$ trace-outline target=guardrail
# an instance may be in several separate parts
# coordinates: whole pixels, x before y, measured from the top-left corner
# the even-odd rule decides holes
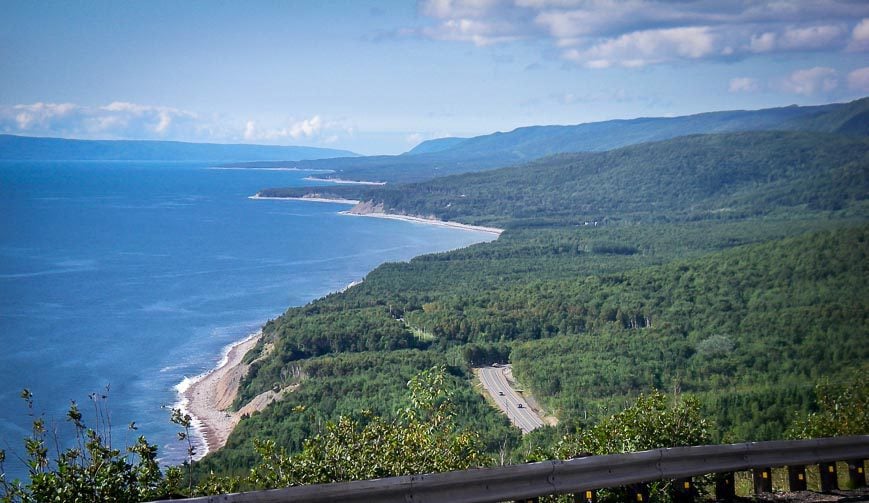
[[[835,461],[850,461],[854,474],[858,472],[864,485],[863,460],[869,458],[869,435],[793,441],[779,441],[669,448],[632,453],[585,457],[562,461],[550,461],[508,466],[340,483],[302,486],[279,489],[194,498],[183,501],[194,503],[266,503],[289,502],[303,503],[348,502],[449,502],[462,503],[518,500],[553,494],[586,494],[580,501],[594,501],[593,490],[670,479],[682,479],[709,474],[729,474],[730,490],[732,495],[732,472],[754,470],[756,491],[771,485],[769,467],[787,466],[792,468],[793,480],[805,482],[805,465],[821,465],[821,485],[835,483]],[[640,491],[634,501],[647,501]],[[686,482],[685,489],[690,489],[690,482]]]

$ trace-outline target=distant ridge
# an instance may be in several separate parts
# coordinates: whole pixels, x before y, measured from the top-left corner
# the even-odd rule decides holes
[[[449,137],[445,137],[424,141],[422,142],[412,149],[403,155],[414,155],[438,152],[454,148],[458,145],[467,140],[469,138]]]
[[[470,138],[442,151],[444,155],[474,156],[484,152],[503,152],[516,158],[529,160],[557,153],[589,151],[604,151],[629,145],[669,139],[690,134],[698,134],[778,130],[796,130],[859,135],[869,131],[869,97],[848,103],[813,106],[791,106],[748,111],[742,110],[709,112],[677,117],[644,117],[633,119],[622,119],[563,126],[537,126],[521,127],[506,133],[497,132],[492,134]]]
[[[667,140],[686,135],[763,131],[806,131],[860,136],[869,133],[869,97],[850,102],[811,106],[793,106],[756,110],[717,111],[685,116],[625,119],[570,125],[531,126],[469,138],[443,138],[424,142],[405,154],[393,156],[376,156],[317,161],[303,161],[289,166],[310,169],[329,169],[335,171],[335,177],[352,180],[373,180],[394,183],[418,182],[448,175],[482,171],[514,165],[561,153],[600,152],[637,144]]]
[[[869,191],[869,137],[800,131],[753,131],[687,136],[619,148],[610,151],[558,154],[517,166],[481,172],[456,175],[408,185],[390,185],[354,194],[340,193],[341,197],[361,199],[387,213],[431,216],[443,220],[496,227],[582,224],[586,221],[663,221],[746,218],[772,214],[826,211],[865,216]]]
[[[134,140],[86,140],[8,135],[0,135],[0,160],[134,160],[261,161],[271,160],[294,161],[344,157],[354,157],[359,155],[349,151],[313,147],[240,144],[192,143],[172,141]]]

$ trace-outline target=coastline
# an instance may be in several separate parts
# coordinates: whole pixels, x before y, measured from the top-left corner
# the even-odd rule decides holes
[[[341,211],[341,215],[361,217],[368,217],[388,219],[451,228],[461,230],[474,231],[488,233],[498,236],[505,231],[504,229],[466,224],[440,220],[437,219],[377,212],[363,213],[356,213],[349,211]]]
[[[371,217],[403,221],[414,223],[439,226],[462,230],[482,232],[493,234],[497,236],[504,232],[504,229],[466,224],[416,216],[412,216],[386,213],[381,211],[364,211],[366,212],[355,211],[351,210],[338,212],[340,215],[351,216]],[[288,200],[329,203],[348,204],[358,205],[362,201],[347,199],[311,197],[278,197],[262,196],[256,194],[248,197],[248,199],[257,200]]]
[[[214,166],[205,169],[216,170],[247,170],[270,171],[279,171],[302,172],[331,173],[335,170],[317,169],[309,169],[286,167],[254,167],[232,166]]]
[[[237,342],[232,343],[224,348],[222,357],[215,368],[192,378],[186,378],[175,387],[180,399],[176,406],[192,417],[192,425],[194,434],[204,447],[194,458],[198,460],[207,454],[222,447],[247,407],[234,413],[225,411],[235,399],[240,381],[247,371],[248,365],[242,363],[245,354],[254,347],[262,336],[262,332],[258,331]]]
[[[256,397],[237,411],[228,411],[237,396],[239,383],[247,372],[249,365],[242,362],[243,358],[261,339],[263,331],[258,331],[241,340],[224,347],[220,361],[214,368],[192,378],[186,378],[175,387],[179,397],[176,407],[192,417],[193,434],[203,447],[193,458],[197,460],[224,446],[229,436],[243,415],[261,410],[274,401],[281,399],[284,394],[295,390],[294,386],[275,391],[269,390]],[[379,212],[353,213],[349,211],[339,211],[339,215],[389,219],[450,228],[461,230],[483,232],[499,236],[503,229],[457,223],[428,218],[390,214]],[[293,200],[358,205],[356,200],[298,197],[294,198],[282,197],[268,197],[253,195],[248,199],[263,200]],[[340,291],[347,290],[363,281],[358,279]]]
[[[313,202],[347,204],[358,205],[360,201],[356,200],[333,198],[305,197],[279,197],[261,196],[257,194],[252,196],[248,196],[248,199],[255,200],[289,200]]]
[[[339,184],[361,185],[382,186],[387,184],[387,182],[358,181],[354,180],[349,180],[338,178],[321,178],[310,176],[303,178],[307,181],[312,181],[325,182]]]

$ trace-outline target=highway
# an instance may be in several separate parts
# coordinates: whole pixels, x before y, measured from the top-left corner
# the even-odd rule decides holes
[[[482,385],[491,396],[501,410],[505,412],[511,422],[525,433],[529,432],[544,425],[540,417],[528,404],[522,396],[511,387],[506,377],[504,367],[485,367],[480,369],[479,375]]]

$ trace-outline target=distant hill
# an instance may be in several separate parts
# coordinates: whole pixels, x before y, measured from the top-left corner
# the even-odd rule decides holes
[[[869,97],[851,103],[843,107],[837,107],[823,113],[803,115],[784,124],[783,129],[828,132],[855,135],[869,135]]]
[[[168,141],[130,140],[82,140],[4,135],[0,135],[0,159],[5,160],[190,160],[213,161],[245,161],[278,160],[290,161],[339,157],[352,157],[358,155],[350,151],[310,147],[233,144],[192,143]]]
[[[467,140],[467,138],[449,137],[435,139],[424,141],[403,155],[412,155],[438,152],[454,148],[458,145]]]
[[[615,120],[569,126],[536,126],[519,128],[508,133],[497,133],[468,139],[443,153],[453,155],[472,156],[485,152],[508,152],[518,159],[533,159],[552,154],[568,152],[603,151],[634,144],[668,139],[691,134],[773,130],[804,130],[834,133],[864,134],[869,126],[867,115],[869,108],[869,97],[849,103],[806,107],[793,106],[752,111],[732,111],[712,112],[672,118],[640,118],[628,120]]]
[[[430,216],[448,220],[459,219],[469,223],[502,225],[538,225],[542,223],[581,223],[587,220],[613,219],[634,221],[748,217],[780,211],[834,211],[863,208],[869,196],[869,137],[802,132],[747,132],[709,135],[697,135],[631,146],[605,152],[561,154],[511,168],[453,176],[415,184],[368,189],[365,197],[388,212]]]
[[[336,172],[333,176],[346,179],[403,183],[421,181],[448,175],[493,169],[517,164],[559,153],[604,151],[635,144],[664,140],[686,135],[751,131],[808,131],[865,135],[869,126],[869,97],[849,103],[802,107],[793,106],[752,111],[722,111],[670,118],[643,118],[609,121],[563,126],[534,126],[465,139],[446,138],[424,142],[409,152],[398,156],[381,156],[299,162],[291,166],[308,169],[330,169]]]

